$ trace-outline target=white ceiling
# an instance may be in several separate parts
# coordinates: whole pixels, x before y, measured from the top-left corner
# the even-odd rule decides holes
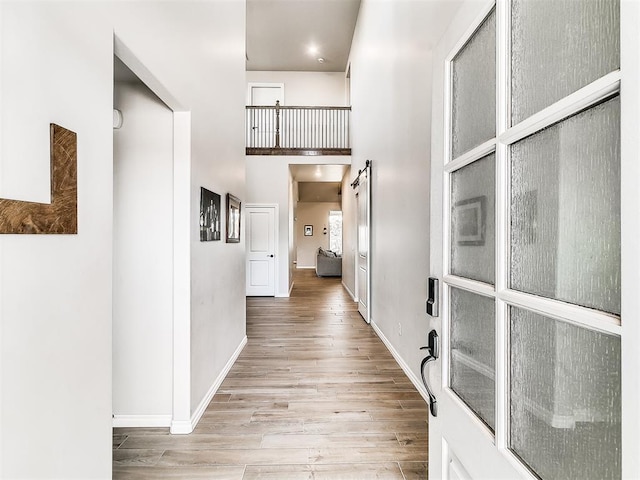
[[[341,182],[343,177],[349,166],[347,165],[290,165],[290,170],[294,180],[300,182]]]
[[[247,34],[247,56],[246,69],[250,71],[317,71],[340,72],[345,71],[361,0],[247,0]],[[313,43],[320,51],[315,55],[310,55],[306,50]],[[317,56],[325,59],[324,63],[318,63]]]

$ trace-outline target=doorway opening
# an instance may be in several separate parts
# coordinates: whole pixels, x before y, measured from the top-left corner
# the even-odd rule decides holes
[[[114,57],[114,108],[119,121],[114,123],[113,238],[113,400],[114,425],[119,426],[170,426],[172,409],[172,223],[165,213],[172,211],[173,195],[172,112],[118,57]]]
[[[293,221],[293,232],[291,249],[294,255],[293,261],[296,269],[316,269],[318,254],[321,250],[328,250],[337,255],[342,255],[342,229],[343,191],[343,180],[351,169],[348,165],[311,165],[290,165],[293,196],[291,205]],[[338,276],[338,269],[333,273]]]
[[[118,37],[114,37],[114,129],[114,152],[113,279],[113,424],[118,427],[171,427],[171,433],[190,433],[193,428],[190,409],[189,370],[190,350],[190,249],[190,114]],[[154,306],[158,298],[162,298],[162,312],[158,313]]]

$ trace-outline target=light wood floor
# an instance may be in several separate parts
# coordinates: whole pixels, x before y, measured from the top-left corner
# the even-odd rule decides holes
[[[113,478],[118,479],[274,479],[423,479],[427,477],[427,405],[380,340],[358,314],[355,305],[336,278],[317,278],[311,269],[295,272],[295,285],[290,298],[247,298],[247,329],[248,343],[207,409],[192,435],[170,435],[167,429],[113,429]]]

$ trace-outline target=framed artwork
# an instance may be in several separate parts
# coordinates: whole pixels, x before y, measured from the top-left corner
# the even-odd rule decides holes
[[[305,225],[304,228],[304,236],[313,236],[313,226],[311,225]]]
[[[221,238],[221,220],[220,216],[221,208],[221,199],[220,195],[201,187],[200,218],[200,241],[219,241]]]
[[[226,241],[228,243],[240,243],[241,212],[241,203],[239,199],[230,193],[227,193],[226,198],[227,202]]]
[[[485,236],[486,196],[480,196],[461,201],[455,203],[453,213],[453,230],[454,237],[458,245],[475,246],[480,246],[485,244]]]

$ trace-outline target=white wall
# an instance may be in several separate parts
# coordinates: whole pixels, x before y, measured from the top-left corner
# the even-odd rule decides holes
[[[0,327],[2,332],[0,385],[2,389],[0,420],[2,439],[0,476],[7,478],[111,478],[112,382],[113,133],[112,128],[114,31],[161,87],[174,96],[175,104],[191,114],[190,152],[185,169],[192,176],[183,189],[191,194],[183,203],[190,206],[191,265],[182,293],[190,297],[191,316],[186,373],[187,404],[199,404],[220,376],[230,358],[245,336],[245,285],[243,244],[198,243],[198,197],[201,184],[221,193],[231,192],[243,199],[244,191],[245,17],[245,2],[0,2],[1,29],[0,82],[2,103],[0,168],[2,195],[37,200],[48,196],[49,149],[48,126],[52,121],[78,133],[78,235],[0,235]],[[225,95],[211,96],[210,91],[223,91]]]
[[[346,87],[345,74],[341,72],[297,72],[275,71],[246,71],[247,82],[254,83],[284,83],[285,96],[283,105],[294,106],[346,106]]]
[[[340,203],[326,202],[297,202],[297,220],[295,223],[295,233],[297,240],[297,267],[302,268],[315,267],[318,248],[329,249],[329,211],[340,211],[341,207]],[[304,236],[304,225],[313,225],[313,236]],[[327,228],[327,234],[323,233],[323,228]]]
[[[172,247],[173,169],[173,113],[143,84],[115,83],[114,106],[122,112],[124,121],[121,129],[114,130],[113,257],[113,410],[116,426],[169,426],[172,413],[172,338],[173,318],[172,313],[173,251]]]
[[[431,20],[456,7],[455,2],[386,2],[363,0],[351,50],[352,150],[352,180],[368,158],[373,161],[372,180],[371,276],[371,313],[372,321],[416,379],[420,378],[419,368],[423,353],[418,348],[426,343],[429,324],[425,309],[429,271],[430,230],[429,225],[430,173],[431,81],[432,74],[431,46],[438,29],[444,30],[444,24],[429,28],[424,27],[435,23]],[[342,271],[353,271],[353,256],[347,256]],[[343,196],[353,195],[353,189],[343,189]],[[398,327],[399,322],[402,326],[402,336]]]
[[[280,157],[246,156],[247,203],[279,204],[278,233],[278,244],[276,248],[276,267],[278,271],[278,281],[275,296],[288,296],[290,286],[289,263],[289,218],[288,214],[290,193],[290,174],[287,159]]]
[[[246,181],[247,203],[279,204],[279,229],[278,234],[279,242],[276,255],[276,268],[278,268],[278,285],[276,285],[276,296],[288,296],[292,283],[292,273],[294,257],[293,246],[293,190],[290,185],[292,181],[288,165],[295,164],[349,165],[352,157],[346,156],[258,156],[246,156]]]

